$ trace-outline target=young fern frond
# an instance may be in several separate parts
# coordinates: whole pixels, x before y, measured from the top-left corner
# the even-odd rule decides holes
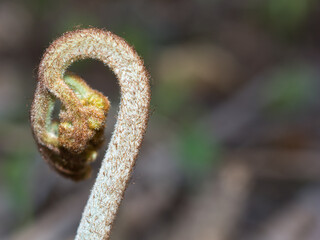
[[[77,105],[73,108],[68,107],[68,105],[63,104],[59,115],[60,121],[52,120],[52,114],[55,102],[57,97],[54,94],[50,93],[50,89],[46,87],[43,81],[39,82],[34,101],[31,110],[31,119],[33,131],[41,153],[44,159],[59,173],[74,180],[80,180],[88,177],[91,171],[90,162],[94,161],[97,155],[97,151],[103,141],[106,116],[109,108],[109,101],[101,92],[91,89],[79,76],[69,73],[62,78],[67,85],[66,88],[61,87],[60,91],[68,91],[72,90],[73,94],[70,96],[79,101],[79,105]]]
[[[84,211],[76,237],[77,240],[96,240],[109,239],[111,228],[128,182],[147,126],[150,98],[149,78],[142,61],[136,52],[121,38],[107,31],[91,28],[67,33],[52,43],[43,56],[39,67],[37,88],[31,111],[31,122],[34,135],[43,157],[60,173],[76,180],[86,178],[90,170],[89,163],[96,157],[96,151],[100,144],[109,105],[107,98],[97,91],[90,89],[86,83],[79,77],[73,74],[65,74],[67,68],[75,61],[87,58],[99,59],[114,72],[119,82],[121,95],[120,108],[114,131],[89,199]],[[60,122],[52,121],[51,116],[55,99],[60,99],[62,106],[59,116]]]

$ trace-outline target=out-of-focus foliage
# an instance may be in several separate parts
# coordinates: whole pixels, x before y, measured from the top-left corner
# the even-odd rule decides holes
[[[287,66],[278,69],[269,76],[264,95],[266,97],[266,101],[269,102],[269,106],[270,110],[278,114],[286,112],[294,112],[298,113],[301,109],[309,106],[315,98],[317,91],[317,78],[315,70],[310,67],[306,65],[301,65],[296,64]]]
[[[180,142],[179,147],[182,165],[184,165],[188,173],[196,177],[200,174],[201,176],[208,171],[220,160],[222,151],[221,147],[205,130],[194,126],[190,126],[182,129],[182,133],[179,140]]]
[[[31,186],[30,187],[35,160],[35,148],[31,141],[27,140],[32,134],[26,134],[26,127],[18,127],[17,125],[7,124],[0,128],[0,135],[5,138],[6,142],[2,144],[3,157],[5,161],[0,162],[0,176],[1,182],[5,183],[10,196],[11,203],[11,207],[14,211],[13,216],[17,216],[16,218],[23,222],[29,219],[32,215],[33,210]]]
[[[1,175],[4,181],[7,185],[10,191],[12,198],[13,204],[17,213],[24,217],[28,216],[32,213],[32,209],[31,198],[32,198],[30,190],[26,185],[28,182],[30,171],[33,166],[30,160],[34,157],[33,153],[28,152],[26,149],[20,149],[6,155],[6,161],[1,167]]]
[[[289,36],[298,31],[305,25],[308,19],[310,11],[312,11],[314,0],[269,0],[267,1],[260,1],[260,9],[259,13],[264,23],[272,29],[276,33],[283,36]]]

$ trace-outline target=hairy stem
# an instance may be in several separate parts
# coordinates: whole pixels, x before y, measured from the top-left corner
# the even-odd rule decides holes
[[[88,117],[85,111],[78,107],[81,102],[63,79],[66,70],[71,63],[80,59],[89,58],[98,59],[111,68],[118,80],[121,93],[120,108],[114,131],[95,183],[81,219],[76,238],[78,240],[96,240],[109,239],[111,228],[128,182],[147,126],[150,96],[149,78],[142,61],[135,51],[122,39],[110,32],[96,29],[85,29],[67,33],[52,43],[44,55],[39,68],[39,81],[43,84],[37,89],[38,93],[47,91],[55,97],[60,99],[66,110],[72,112],[71,125],[77,131],[74,137],[69,139],[63,147],[78,154],[85,149],[87,142],[92,136],[84,140],[87,136],[81,128],[90,129],[90,124],[82,121],[83,117]],[[43,119],[34,114],[30,118],[38,125],[33,127],[36,138],[43,133]],[[48,112],[50,105],[39,95],[37,101],[44,103],[42,107],[46,109],[41,112]],[[68,142],[76,142],[80,147],[73,146]],[[42,140],[39,136],[40,145]]]

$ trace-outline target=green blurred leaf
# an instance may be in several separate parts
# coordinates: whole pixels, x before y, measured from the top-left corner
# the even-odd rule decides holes
[[[28,183],[30,179],[31,168],[33,167],[32,161],[33,157],[33,153],[26,149],[19,148],[7,154],[3,163],[0,169],[1,176],[6,185],[11,196],[12,197],[13,205],[17,212],[19,212],[20,217],[26,219],[30,217],[32,212],[31,195]]]
[[[57,0],[53,1],[47,0],[31,0],[27,1],[24,1],[24,4],[28,5],[31,9],[35,15],[39,16],[43,16],[56,9],[63,4],[63,0]]]
[[[157,87],[153,97],[153,104],[158,107],[157,108],[157,112],[158,112],[167,116],[170,116],[178,114],[176,113],[181,113],[185,108],[189,99],[191,98],[190,91],[191,93],[191,89],[187,86],[183,87],[182,88],[178,81],[162,81]]]
[[[286,36],[291,34],[297,31],[304,25],[312,7],[313,0],[269,0],[267,1],[263,1],[260,7],[260,15],[265,23],[273,30],[278,34]]]
[[[150,53],[153,48],[153,42],[151,38],[151,37],[146,30],[136,26],[127,24],[126,24],[118,26],[115,30],[114,28],[114,32],[125,39],[129,44],[133,46],[138,53],[140,55],[145,59],[147,59]]]
[[[275,72],[271,75],[263,95],[266,100],[268,104],[268,109],[272,112],[277,113],[282,112],[286,113],[291,112],[295,112],[300,110],[307,105],[311,103],[316,93],[315,89],[316,80],[316,76],[314,71],[310,68],[306,66],[290,66],[279,70]]]
[[[192,128],[186,128],[180,137],[179,149],[181,154],[182,163],[187,171],[193,174],[197,175],[198,173],[202,173],[209,169],[211,169],[212,165],[218,162],[221,156],[221,147],[219,143],[214,140],[212,136],[208,135],[208,132],[203,129],[196,128],[190,127]]]
[[[77,27],[83,28],[96,27],[103,27],[100,23],[98,18],[94,14],[87,12],[79,12],[75,11],[77,12],[71,12],[61,20],[64,20],[59,22],[53,26],[55,26],[53,37],[64,33],[67,31],[71,31],[75,29]]]

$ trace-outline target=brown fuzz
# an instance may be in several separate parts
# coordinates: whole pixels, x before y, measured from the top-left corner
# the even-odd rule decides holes
[[[67,86],[60,89],[66,92],[65,96],[73,99],[79,103],[71,107],[63,105],[64,101],[60,99],[62,103],[58,121],[52,120],[52,114],[55,102],[57,97],[50,93],[50,88],[46,86],[44,81],[39,81],[32,106],[31,111],[31,120],[34,137],[37,143],[42,156],[57,172],[66,177],[76,180],[81,180],[90,176],[91,170],[89,163],[95,160],[99,148],[104,140],[103,136],[106,118],[109,107],[109,100],[101,93],[92,89],[78,76],[72,73],[69,73],[64,76],[64,82]]]

